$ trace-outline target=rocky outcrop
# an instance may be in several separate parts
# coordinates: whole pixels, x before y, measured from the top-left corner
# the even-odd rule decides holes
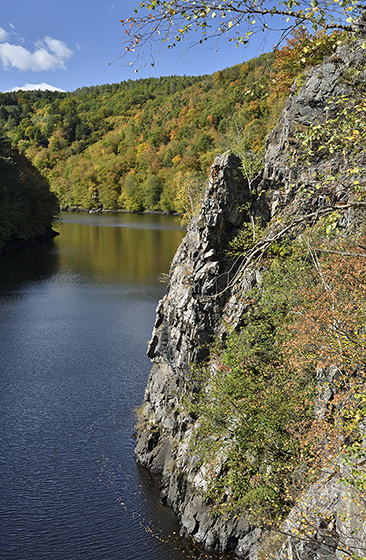
[[[172,262],[168,292],[158,306],[156,322],[147,355],[152,359],[164,359],[179,376],[185,373],[189,362],[202,360],[207,354],[212,335],[216,332],[218,319],[224,305],[228,298],[228,293],[224,291],[229,280],[235,272],[225,255],[225,249],[230,238],[234,236],[244,221],[248,221],[248,206],[252,201],[249,189],[240,171],[240,161],[234,156],[227,155],[216,158],[211,170],[211,175],[200,214],[192,222]]]
[[[250,525],[245,517],[233,520],[213,516],[201,496],[207,485],[205,466],[190,452],[190,442],[199,419],[187,413],[182,405],[191,363],[202,361],[208,354],[213,338],[218,335],[225,339],[226,329],[238,327],[246,308],[243,296],[258,282],[258,271],[249,268],[238,273],[238,266],[226,259],[225,248],[243,223],[250,220],[250,212],[254,212],[266,221],[272,220],[275,231],[277,217],[304,214],[324,204],[324,193],[312,194],[311,188],[319,175],[334,169],[341,171],[347,163],[346,157],[337,155],[326,160],[315,157],[310,165],[304,167],[297,152],[299,146],[296,133],[307,128],[313,122],[323,122],[334,108],[331,99],[335,96],[349,95],[354,87],[348,77],[350,71],[357,70],[357,79],[366,80],[365,54],[360,41],[341,48],[321,65],[311,70],[301,88],[295,85],[279,123],[267,140],[264,176],[255,201],[251,197],[251,193],[241,173],[239,160],[231,155],[218,156],[214,163],[200,214],[192,222],[172,262],[168,291],[157,307],[156,322],[147,353],[154,363],[149,379],[137,426],[135,455],[138,462],[162,476],[162,501],[176,510],[183,533],[206,547],[225,551],[234,549],[238,556],[254,559],[261,535],[260,529]],[[289,539],[283,551],[283,558],[335,559],[331,543],[314,543],[308,549],[295,539]],[[308,503],[324,489],[329,499],[324,507],[336,511],[347,490],[342,487],[342,475],[317,482],[305,499]],[[346,200],[347,189],[344,184],[334,195],[339,200]],[[289,527],[299,515],[294,510],[288,521]],[[323,392],[332,398],[330,385]],[[317,413],[321,414],[323,403],[319,400]]]
[[[311,486],[290,513],[282,528],[283,534],[288,535],[277,558],[281,560],[291,558],[295,560],[338,560],[346,558],[364,558],[366,535],[366,526],[365,505],[354,485],[349,484],[347,480],[354,475],[349,465],[340,462],[337,469],[332,469],[324,473],[320,480]]]
[[[182,529],[182,534],[190,536],[207,548],[215,548],[221,550],[233,550],[246,554],[259,534],[258,529],[250,527],[245,519],[227,521],[221,516],[213,517],[199,493],[206,485],[204,467],[197,468],[198,457],[190,456],[189,447],[196,419],[186,414],[181,405],[185,390],[185,379],[189,371],[189,364],[203,360],[207,355],[214,336],[218,332],[224,307],[229,307],[231,316],[238,321],[243,311],[240,304],[240,297],[257,282],[254,273],[248,273],[242,277],[240,291],[235,284],[236,296],[228,286],[236,271],[225,255],[227,244],[244,222],[249,220],[251,194],[239,168],[241,163],[235,156],[225,155],[216,158],[211,170],[211,174],[200,214],[192,222],[172,262],[168,292],[158,305],[155,325],[148,351],[149,357],[155,362],[150,375],[145,395],[145,402],[140,416],[135,451],[136,458],[141,464],[162,475],[162,500],[177,512]]]
[[[322,64],[313,68],[308,73],[304,84],[301,88],[297,82],[293,85],[289,99],[277,125],[267,138],[265,156],[264,176],[261,186],[261,197],[267,206],[267,214],[268,220],[279,214],[283,216],[309,212],[325,205],[331,197],[332,202],[347,200],[347,179],[341,176],[349,166],[347,155],[337,151],[325,155],[320,151],[314,154],[311,160],[304,164],[298,136],[313,124],[321,125],[336,115],[340,108],[339,101],[354,97],[355,91],[362,89],[366,79],[365,51],[362,47],[363,39],[342,46],[331,56],[325,59]],[[338,188],[327,191],[324,187],[319,194],[314,187],[327,176],[334,176],[339,174]],[[366,153],[359,161],[360,166],[366,165]]]

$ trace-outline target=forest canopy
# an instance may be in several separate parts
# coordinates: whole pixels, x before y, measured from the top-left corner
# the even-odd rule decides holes
[[[83,88],[70,93],[50,92],[15,92],[0,95],[0,125],[13,144],[30,159],[40,172],[49,180],[63,207],[77,206],[90,209],[101,207],[107,209],[180,211],[182,207],[177,197],[176,174],[194,173],[202,185],[217,152],[228,148],[225,138],[233,129],[234,120],[251,135],[255,148],[261,146],[268,131],[267,118],[271,111],[267,103],[269,78],[265,70],[271,63],[271,55],[264,55],[258,59],[218,72],[211,76],[189,77],[174,76],[123,82],[116,84]]]
[[[320,63],[325,55],[334,51],[342,38],[337,34],[317,34],[312,36],[304,29],[299,29],[289,40],[285,47],[210,75],[194,77],[180,76],[153,78],[82,88],[72,92],[32,92],[22,91],[0,94],[0,129],[20,152],[25,155],[48,181],[63,208],[72,207],[113,210],[183,212],[187,211],[186,201],[191,198],[190,186],[194,185],[195,197],[200,200],[210,167],[217,153],[231,150],[238,154],[251,153],[260,155],[267,134],[274,126],[294,79],[301,74],[308,65]]]

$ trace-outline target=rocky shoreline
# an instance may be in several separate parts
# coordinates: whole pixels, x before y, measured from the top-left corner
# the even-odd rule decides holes
[[[196,468],[198,457],[190,456],[189,445],[195,425],[195,417],[187,416],[180,403],[185,390],[185,377],[188,373],[190,363],[199,362],[207,356],[210,343],[216,333],[224,307],[232,324],[241,314],[240,296],[225,289],[229,277],[236,273],[229,260],[225,258],[224,249],[243,223],[249,220],[248,211],[244,209],[251,203],[251,194],[239,168],[241,163],[236,156],[228,155],[216,157],[200,215],[192,222],[172,262],[168,292],[157,308],[157,318],[147,354],[155,363],[150,375],[145,395],[145,401],[138,425],[135,452],[136,459],[139,463],[162,476],[162,501],[174,509],[180,522],[182,535],[191,537],[204,547],[226,551],[235,549],[237,554],[245,555],[259,535],[261,530],[249,525],[246,519],[232,520],[212,516],[210,507],[204,503],[199,491],[204,483],[204,469]],[[249,274],[242,282],[239,290],[242,294],[253,286],[256,279]]]

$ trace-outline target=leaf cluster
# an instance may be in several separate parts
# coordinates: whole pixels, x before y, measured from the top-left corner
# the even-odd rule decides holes
[[[363,6],[358,0],[312,0],[300,2],[296,0],[280,0],[270,4],[261,0],[254,3],[248,0],[197,0],[193,2],[186,0],[147,0],[140,3],[139,7],[135,8],[135,15],[121,21],[125,32],[125,55],[132,56],[132,64],[145,58],[145,46],[150,45],[148,60],[155,65],[155,58],[161,50],[162,46],[173,48],[187,37],[191,37],[195,46],[210,41],[217,44],[221,37],[234,43],[237,47],[248,44],[254,34],[275,28],[282,31],[282,39],[302,25],[316,32],[323,30],[352,30],[351,24],[356,17],[362,14]]]

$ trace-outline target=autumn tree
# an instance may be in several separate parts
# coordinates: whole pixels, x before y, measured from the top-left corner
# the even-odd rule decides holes
[[[190,171],[181,171],[177,173],[174,181],[174,185],[176,189],[176,204],[178,209],[183,212],[183,222],[188,223],[198,214],[201,207],[204,194],[205,184],[204,180],[197,173]]]
[[[336,30],[353,31],[359,26],[365,27],[365,22],[359,21],[354,25],[355,19],[363,13],[364,5],[358,0],[306,0],[301,3],[297,0],[282,0],[269,4],[263,0],[256,1],[248,0],[200,0],[193,2],[186,0],[147,0],[140,3],[139,7],[134,9],[135,15],[121,21],[125,32],[125,54],[132,53],[139,59],[145,56],[144,46],[149,45],[149,56],[152,64],[155,64],[155,56],[162,45],[172,49],[187,36],[193,39],[193,46],[210,41],[217,41],[223,37],[237,46],[246,45],[254,34],[269,29],[277,29],[282,39],[287,36],[300,25],[310,27],[314,32],[321,30],[332,31]]]

